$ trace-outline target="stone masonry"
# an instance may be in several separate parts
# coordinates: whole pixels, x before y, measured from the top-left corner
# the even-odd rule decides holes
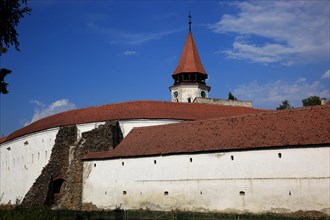
[[[118,121],[110,121],[90,131],[82,133],[81,138],[77,136],[77,126],[62,127],[57,134],[54,147],[53,146],[51,157],[49,162],[42,171],[41,175],[37,179],[24,198],[21,205],[26,208],[31,207],[36,207],[49,206],[55,209],[62,209],[81,210],[82,184],[82,176],[83,168],[82,157],[87,153],[92,152],[112,150],[122,140],[122,136]],[[61,187],[60,193],[54,193],[54,180],[63,179],[64,181]]]

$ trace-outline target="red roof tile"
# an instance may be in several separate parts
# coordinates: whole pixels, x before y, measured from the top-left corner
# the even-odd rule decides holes
[[[4,136],[0,138],[0,144],[6,141],[7,137],[5,136]]]
[[[229,117],[191,122],[185,122],[160,126],[134,128],[118,146],[112,151],[92,153],[85,156],[84,159],[98,159],[111,158],[130,157],[154,155],[164,155],[169,154],[220,151],[233,150],[254,149],[272,147],[285,147],[307,145],[326,144],[330,144],[330,106],[319,106],[313,107],[278,111],[248,115]]]
[[[95,122],[99,122],[119,119],[123,120],[128,119],[168,119],[191,120],[196,120],[227,116],[239,115],[244,114],[262,112],[267,111],[257,109],[242,107],[235,107],[215,105],[208,104],[186,103],[163,102],[159,101],[132,101],[134,102],[129,102],[110,104],[101,106],[78,109],[64,112],[44,118],[18,130],[14,132],[7,137],[6,141],[31,133],[55,127],[79,124]]]
[[[207,74],[203,66],[196,46],[191,32],[189,30],[188,34],[179,62],[173,74],[171,75],[176,75],[182,73],[192,73],[196,72],[207,75]]]

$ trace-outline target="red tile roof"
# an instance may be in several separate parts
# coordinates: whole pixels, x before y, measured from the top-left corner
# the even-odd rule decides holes
[[[7,137],[5,136],[4,136],[0,138],[0,144],[4,142],[5,142]]]
[[[283,147],[313,145],[324,144],[330,144],[330,106],[319,106],[304,108],[278,111],[248,115],[229,117],[191,122],[185,122],[160,126],[134,128],[118,146],[112,151],[91,153],[85,156],[84,159],[96,159],[115,158],[173,154],[220,151],[252,149],[275,147]]]
[[[188,34],[179,62],[175,70],[171,76],[176,75],[182,73],[194,73],[196,72],[207,75],[207,74],[203,66],[196,46],[191,32],[189,30]]]
[[[267,111],[257,109],[242,107],[233,107],[208,104],[186,103],[163,102],[159,101],[133,101],[131,102],[117,103],[94,107],[83,108],[64,112],[44,118],[18,130],[14,132],[7,137],[6,141],[31,133],[55,127],[79,124],[95,122],[99,122],[119,119],[123,120],[128,119],[168,119],[191,120],[196,120],[220,117],[262,112]]]

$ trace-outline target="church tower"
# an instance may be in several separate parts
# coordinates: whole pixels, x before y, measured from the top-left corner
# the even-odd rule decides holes
[[[175,70],[172,75],[172,77],[174,80],[174,84],[169,88],[171,92],[171,102],[193,102],[196,97],[208,98],[208,94],[211,88],[211,87],[207,85],[205,81],[208,76],[203,66],[200,58],[192,35],[191,28],[191,17],[190,12],[188,18],[189,30],[182,53],[177,66]]]

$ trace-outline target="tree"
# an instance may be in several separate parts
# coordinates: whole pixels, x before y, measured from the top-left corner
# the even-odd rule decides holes
[[[27,5],[27,0],[0,0],[0,57],[13,45],[17,51],[20,51],[19,47],[18,34],[16,28],[21,18],[23,18],[25,14],[30,14],[31,10]],[[6,94],[8,93],[7,86],[8,84],[4,80],[5,76],[12,71],[4,68],[0,68],[0,93]]]
[[[310,106],[321,105],[321,101],[320,97],[316,96],[311,96],[307,98],[302,100],[303,106]]]
[[[279,105],[276,109],[277,110],[281,110],[294,108],[294,107],[290,105],[288,100],[285,100],[281,102],[283,103]]]
[[[1,94],[6,94],[8,93],[7,86],[9,84],[4,81],[5,76],[11,73],[12,71],[8,69],[4,68],[1,68],[0,71],[0,94],[3,93]]]
[[[237,100],[237,99],[230,91],[228,95],[228,100]]]

